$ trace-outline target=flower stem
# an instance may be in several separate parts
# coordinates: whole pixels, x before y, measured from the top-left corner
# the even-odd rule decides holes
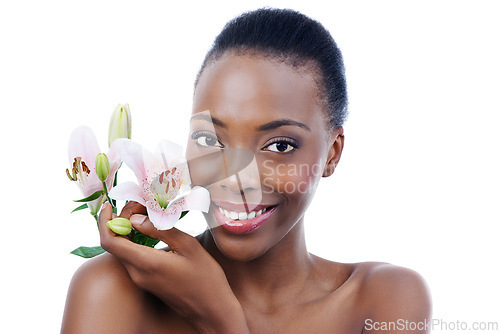
[[[118,172],[117,170],[114,176],[113,186],[114,188],[117,184],[117,176]],[[112,204],[115,209],[116,207],[116,200],[113,199],[112,202],[113,200]]]
[[[111,205],[114,209],[115,208],[115,204],[113,202],[110,198],[108,194],[108,191],[106,183],[104,181],[102,182],[104,191],[105,191],[106,197],[108,201]]]

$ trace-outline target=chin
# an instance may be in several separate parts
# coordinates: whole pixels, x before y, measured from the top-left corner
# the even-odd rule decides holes
[[[227,258],[234,261],[244,262],[248,262],[260,257],[266,253],[269,248],[265,244],[267,240],[264,240],[254,235],[239,236],[239,237],[228,233],[219,226],[210,230],[216,245],[220,252]]]

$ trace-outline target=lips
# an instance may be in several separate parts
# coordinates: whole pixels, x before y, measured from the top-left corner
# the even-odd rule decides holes
[[[254,205],[248,205],[225,202],[213,202],[212,207],[216,220],[221,227],[226,231],[231,233],[238,234],[248,233],[262,226],[267,219],[273,214],[276,209],[276,205],[268,205],[264,204]],[[253,208],[253,210],[248,211],[249,208]]]

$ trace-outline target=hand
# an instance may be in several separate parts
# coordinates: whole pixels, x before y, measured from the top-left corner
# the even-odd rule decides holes
[[[116,217],[112,212],[111,206],[107,203],[103,206],[99,218],[99,229],[102,248],[119,258],[128,272],[133,282],[142,289],[150,292],[162,300],[182,316],[191,322],[201,333],[249,333],[241,306],[234,295],[220,266],[195,238],[175,228],[162,231],[156,229],[145,215],[147,209],[137,202],[129,202],[122,211],[120,217],[131,219],[134,227],[143,234],[160,240],[168,244],[170,250],[166,251],[136,244],[127,238],[116,234],[107,227],[106,222]]]

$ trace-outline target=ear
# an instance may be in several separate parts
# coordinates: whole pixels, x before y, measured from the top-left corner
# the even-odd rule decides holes
[[[332,175],[340,159],[342,152],[344,144],[344,133],[342,127],[338,127],[333,130],[330,139],[330,145],[325,166],[322,177],[328,177]]]

